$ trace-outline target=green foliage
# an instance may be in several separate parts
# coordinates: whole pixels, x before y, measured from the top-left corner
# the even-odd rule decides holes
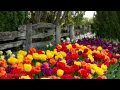
[[[68,24],[80,25],[83,19],[83,15],[85,14],[85,11],[76,11],[72,12],[74,11],[69,11],[68,16],[65,20],[65,23],[63,24],[70,25]]]
[[[120,15],[117,15],[119,14],[115,11],[97,11],[97,14],[95,15],[93,27],[92,31],[96,33],[97,36],[101,38],[114,39],[119,39],[120,42],[120,33],[119,35],[120,31],[120,22],[119,24],[120,20],[119,22]]]
[[[26,22],[27,15],[27,11],[0,11],[0,32],[11,31],[15,31],[18,27],[18,26],[26,23],[25,20]]]
[[[90,18],[83,18],[81,22],[81,25],[89,25],[93,24],[93,19],[92,18],[88,19]]]

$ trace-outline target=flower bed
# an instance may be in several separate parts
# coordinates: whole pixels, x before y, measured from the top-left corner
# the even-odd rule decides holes
[[[58,45],[57,45],[55,49],[50,51],[50,50],[43,51],[41,50],[36,50],[35,48],[31,48],[28,52],[22,50],[18,51],[17,55],[16,56],[10,51],[5,52],[7,53],[5,56],[1,50],[0,54],[0,58],[1,56],[0,63],[0,78],[3,79],[107,79],[111,73],[110,68],[112,68],[116,66],[114,65],[118,65],[118,60],[120,57],[120,56],[118,53],[114,52],[112,52],[112,50],[108,48],[101,47],[102,45],[98,43],[99,44],[93,43],[91,41],[91,45],[89,40],[94,40],[92,39],[83,39],[81,42],[80,39],[77,43],[69,44],[71,43],[64,42]]]

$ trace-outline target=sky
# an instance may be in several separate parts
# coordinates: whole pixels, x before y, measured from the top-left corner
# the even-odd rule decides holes
[[[95,12],[96,11],[86,11],[84,17],[91,18],[92,18]]]

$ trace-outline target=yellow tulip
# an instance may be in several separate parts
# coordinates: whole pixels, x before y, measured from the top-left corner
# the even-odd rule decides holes
[[[102,47],[100,46],[96,49],[100,51],[102,50]]]
[[[39,54],[37,53],[33,53],[33,59],[38,60],[39,60]]]
[[[39,66],[43,65],[39,62],[36,62],[36,67]]]
[[[70,43],[68,46],[67,44],[67,49],[69,49],[69,51],[72,47],[72,45]]]
[[[44,54],[40,54],[40,60],[42,61],[46,61],[47,60],[47,56]]]
[[[33,60],[33,56],[31,55],[27,55],[28,58],[32,61]]]
[[[57,72],[57,76],[61,77],[62,75],[63,77],[64,71],[62,69],[58,69]]]
[[[103,64],[102,63],[101,67],[103,70],[107,70],[107,66]]]
[[[27,75],[25,76],[21,76],[20,79],[32,79]]]
[[[94,59],[92,55],[90,54],[89,53],[88,58],[92,61],[94,61]]]
[[[17,54],[17,59],[24,59],[24,56],[20,54]]]
[[[66,53],[62,51],[59,53],[64,57],[66,57]]]
[[[12,64],[16,64],[17,63],[17,59],[13,57],[12,57],[8,59],[8,63]]]
[[[104,70],[100,68],[98,68],[96,69],[95,70],[98,75],[103,75],[104,74]]]
[[[75,64],[79,66],[81,66],[81,62],[79,61],[74,61],[74,65]]]
[[[59,61],[65,63],[66,65],[66,60],[62,59],[64,60]]]
[[[92,51],[90,50],[88,50],[87,55],[90,54],[92,55]]]
[[[54,55],[51,51],[48,51],[46,52],[47,58],[52,58]]]
[[[18,51],[18,54],[20,54],[24,56],[26,56],[27,52],[22,50]]]
[[[32,68],[31,64],[24,64],[24,71],[29,72],[33,69]]]

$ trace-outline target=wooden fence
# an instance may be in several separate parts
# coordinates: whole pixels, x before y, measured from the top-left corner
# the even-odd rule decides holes
[[[60,26],[57,26],[51,23],[41,23],[43,22],[36,24],[20,25],[22,26],[18,27],[18,31],[6,32],[0,32],[0,50],[9,49],[15,47],[20,47],[20,46],[24,48],[22,49],[29,50],[29,48],[33,47],[37,48],[38,47],[44,47],[51,42],[54,44],[59,44],[61,42],[61,38],[66,36],[70,36],[71,39],[73,39],[75,35],[75,31],[80,31],[80,29],[76,29],[74,32],[74,27],[75,26],[71,25],[67,28],[67,32],[61,32],[62,30]]]

